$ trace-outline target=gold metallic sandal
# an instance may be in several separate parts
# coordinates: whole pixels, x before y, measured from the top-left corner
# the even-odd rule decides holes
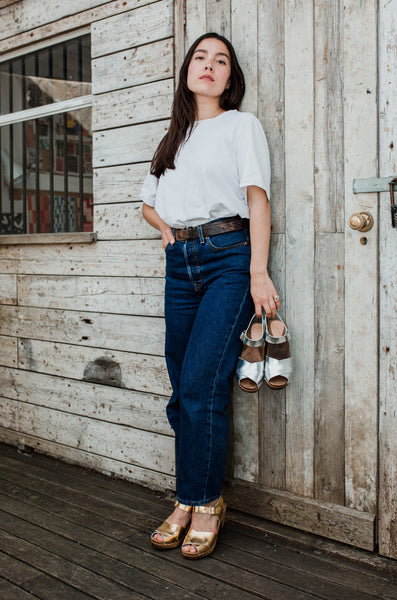
[[[226,506],[223,501],[223,497],[221,495],[216,505],[214,506],[194,506],[192,511],[199,513],[216,514],[218,517],[218,528],[217,532],[198,531],[190,527],[188,533],[183,541],[182,554],[185,558],[192,559],[199,559],[209,555],[214,551],[217,541],[220,528],[224,525]],[[184,552],[183,546],[190,544],[196,548],[196,552]]]
[[[161,550],[175,548],[181,545],[187,528],[188,526],[184,527],[176,524],[172,524],[165,520],[151,535],[151,542],[154,547]],[[177,501],[175,503],[175,507],[183,510],[189,513],[192,511],[192,506],[182,504]],[[164,538],[162,543],[153,538],[157,534],[159,534]]]

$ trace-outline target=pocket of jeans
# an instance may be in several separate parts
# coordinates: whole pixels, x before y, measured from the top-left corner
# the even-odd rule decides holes
[[[220,234],[212,236],[207,238],[207,244],[211,250],[217,251],[228,250],[236,248],[245,247],[250,247],[250,241],[249,234],[247,229],[243,230],[235,231]]]

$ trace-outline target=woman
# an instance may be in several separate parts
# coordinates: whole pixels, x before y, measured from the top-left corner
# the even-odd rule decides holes
[[[259,121],[252,114],[239,112],[245,89],[244,77],[230,41],[215,33],[208,33],[197,39],[188,52],[180,71],[179,83],[174,100],[170,129],[159,145],[142,188],[143,214],[148,223],[160,231],[166,256],[165,314],[166,326],[165,356],[173,393],[167,408],[167,416],[175,434],[178,500],[173,513],[152,535],[152,543],[156,548],[167,549],[182,545],[182,554],[187,558],[200,558],[213,552],[226,509],[221,493],[225,470],[228,436],[228,420],[227,407],[230,401],[230,382],[241,350],[240,333],[247,324],[254,308],[258,317],[264,312],[274,318],[279,307],[278,295],[267,271],[270,230],[270,209],[269,202],[270,168],[267,142]]]

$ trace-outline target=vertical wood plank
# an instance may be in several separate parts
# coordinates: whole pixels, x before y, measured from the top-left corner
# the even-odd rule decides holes
[[[270,150],[272,178],[271,183],[272,229],[273,233],[285,233],[285,194],[284,151],[284,37],[284,0],[278,0],[270,3],[265,0],[258,0],[258,63],[260,67],[258,71],[258,116],[264,127]],[[284,256],[281,260],[284,264]]]
[[[179,72],[183,62],[185,54],[185,4],[184,0],[174,0],[174,74],[175,82],[174,89],[177,89],[179,78]]]
[[[259,474],[259,440],[258,436],[259,420],[259,393],[248,394],[239,390],[233,397],[234,445],[234,476],[251,481],[257,481]],[[257,20],[257,0],[231,0],[231,39],[245,77],[246,85],[246,93],[241,110],[257,114],[257,96],[258,92],[257,67],[257,42],[256,27],[252,27]]]
[[[186,53],[196,39],[207,31],[207,19],[206,0],[186,0],[186,8],[185,47]]]
[[[233,46],[235,47],[238,59],[244,74],[246,83],[246,91],[241,110],[251,112],[257,116],[258,104],[258,46],[257,29],[258,13],[257,0],[232,0],[232,12],[231,35]]]
[[[379,229],[380,267],[380,376],[379,389],[380,396],[379,485],[379,553],[397,559],[397,473],[396,469],[397,441],[397,325],[396,313],[397,293],[397,256],[396,252],[397,230],[392,228],[388,194],[380,194]],[[396,38],[397,34],[397,3],[383,0],[379,3],[379,105],[380,114],[379,133],[379,145],[380,177],[397,175],[397,106],[395,100],[397,96],[397,80],[395,74],[397,70]]]
[[[229,39],[231,30],[231,0],[207,0],[207,30],[218,33]]]
[[[286,478],[287,490],[306,496],[313,496],[313,455],[314,433],[313,420],[314,398],[314,227],[313,134],[314,101],[313,94],[313,3],[285,0],[285,138],[286,156],[285,160],[286,182],[286,282],[287,318],[292,334],[292,351],[294,358],[294,381],[287,389],[287,419]]]
[[[315,304],[316,308],[315,321],[316,342],[315,397],[315,498],[344,506],[344,330],[344,234],[317,234],[316,242],[315,271],[316,275],[315,290]]]
[[[235,379],[233,384],[233,474],[235,478],[241,479],[246,481],[257,482],[259,473],[259,447],[258,430],[259,426],[258,417],[258,392],[254,393],[247,393],[242,391],[239,387]]]
[[[377,194],[352,194],[353,178],[377,177],[377,0],[366,0],[359,3],[349,0],[345,4],[344,29],[344,120],[346,221],[352,213],[367,209],[375,217],[375,227],[365,234],[367,245],[360,244],[363,234],[346,226],[345,247],[346,314],[345,323],[345,388],[346,500],[347,506],[372,513],[376,510],[377,490],[378,370],[377,351],[378,347],[377,306],[378,301],[377,286]]]
[[[333,0],[329,2],[318,0],[315,4],[315,71],[314,75],[315,85],[315,191],[316,203],[315,218],[317,231],[325,232],[344,231],[344,198],[343,123],[343,60],[341,40],[341,13],[340,0]]]
[[[259,394],[259,456],[260,464],[259,468],[260,478],[260,483],[269,487],[285,490],[285,455],[286,399],[284,390],[271,390],[265,383],[261,388]],[[281,306],[280,311],[284,316],[285,306],[285,236],[281,234],[272,234],[269,261],[269,272],[280,298]]]

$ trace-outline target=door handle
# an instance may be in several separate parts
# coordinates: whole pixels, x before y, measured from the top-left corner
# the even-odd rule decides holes
[[[371,214],[366,212],[361,212],[359,213],[353,213],[349,218],[349,225],[353,230],[357,230],[361,232],[366,232],[370,230],[373,226],[374,220]]]

